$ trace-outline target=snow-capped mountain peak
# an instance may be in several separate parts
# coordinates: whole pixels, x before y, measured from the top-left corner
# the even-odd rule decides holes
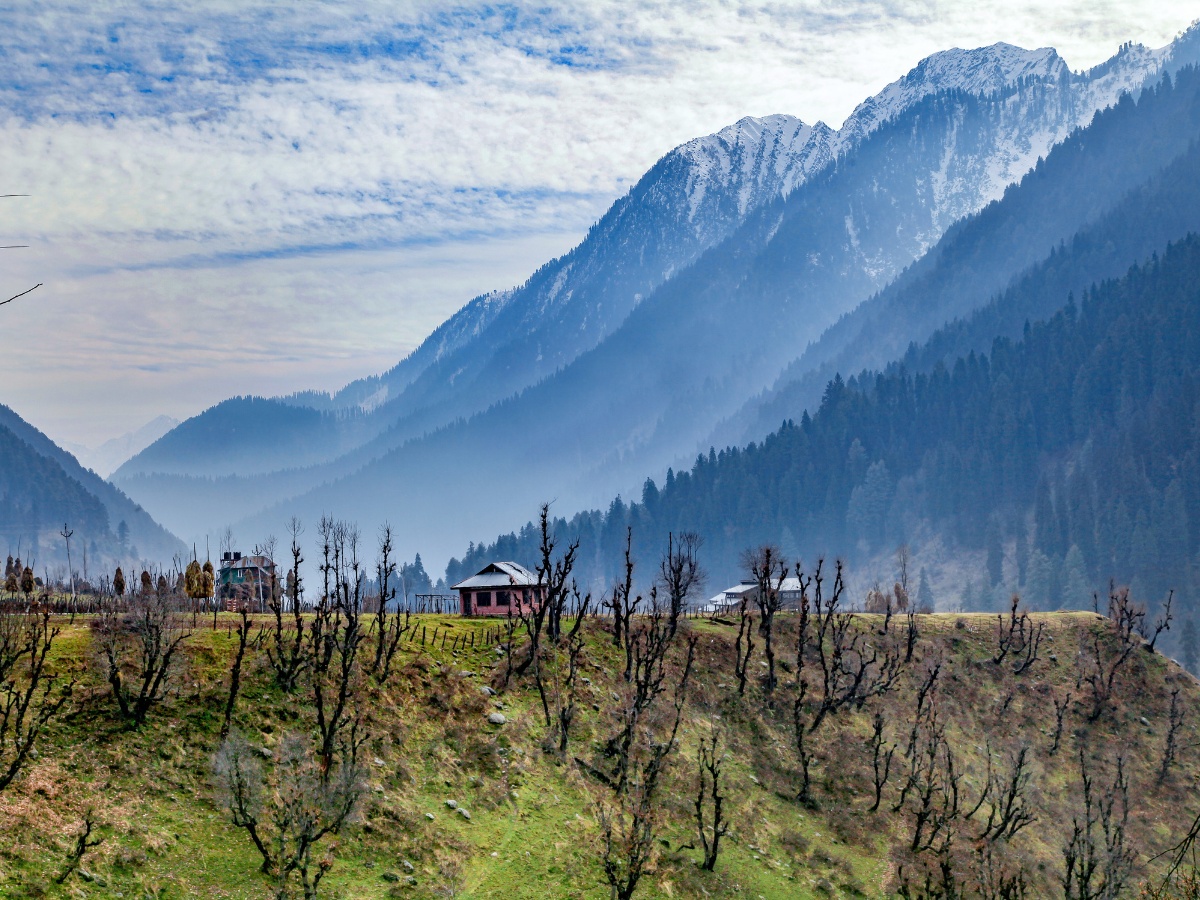
[[[782,114],[744,118],[720,130],[681,145],[670,153],[683,162],[689,171],[686,181],[689,220],[703,229],[706,208],[733,189],[739,217],[777,195],[786,195],[838,156],[850,150],[880,126],[931,94],[955,88],[981,97],[999,93],[1026,79],[1053,81],[1071,75],[1066,64],[1053,48],[1027,50],[1003,42],[967,50],[957,48],[936,53],[922,60],[911,71],[859,105],[836,133],[821,121],[810,126],[794,116]]]
[[[754,145],[760,142],[764,136],[788,143],[794,142],[797,135],[810,128],[801,119],[785,114],[776,114],[763,117],[747,116],[711,135],[697,139],[694,143],[721,141],[730,146],[743,145]]]
[[[941,91],[958,89],[978,96],[995,94],[1025,79],[1032,78],[1043,80],[1056,79],[1069,74],[1067,65],[1053,48],[1028,50],[1005,43],[997,43],[989,46],[966,50],[957,48],[939,52],[923,59],[905,75],[859,105],[847,119],[838,133],[838,151],[843,151],[851,148],[880,126],[927,96]]]
[[[732,188],[739,218],[766,200],[787,192],[830,161],[829,148],[830,129],[822,123],[810,126],[794,116],[780,114],[763,117],[745,117],[713,134],[695,139],[671,151],[684,163],[688,171],[686,190],[690,220],[700,225],[705,219],[704,210],[713,200],[727,197]]]

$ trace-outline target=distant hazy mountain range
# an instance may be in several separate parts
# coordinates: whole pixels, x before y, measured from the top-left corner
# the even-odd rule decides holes
[[[93,447],[67,442],[62,443],[62,447],[70,452],[80,463],[103,477],[107,477],[122,464],[146,448],[180,424],[179,420],[166,416],[159,416],[140,428],[104,442],[97,447]]]
[[[72,531],[76,555],[71,562],[82,573],[82,548],[88,548],[94,574],[118,561],[167,561],[185,549],[182,543],[159,525],[143,509],[113,485],[82,465],[72,456],[6,406],[0,405],[0,555],[20,555],[25,563],[37,562],[39,577],[44,565],[66,563],[65,546],[58,533],[65,523]]]
[[[231,399],[178,426],[118,468],[112,479],[168,526],[188,537],[231,523],[245,537],[279,531],[285,518],[333,512],[369,527],[389,519],[406,545],[436,559],[518,524],[545,498],[564,511],[640,490],[641,482],[716,442],[755,440],[815,403],[831,373],[884,364],[949,321],[972,313],[1062,243],[1102,218],[1188,148],[1200,130],[1190,113],[1144,110],[1131,99],[1198,58],[1195,29],[1160,51],[1127,44],[1107,64],[1074,74],[1052,49],[1029,51],[1005,45],[938,53],[866,102],[837,130],[784,115],[746,120],[672,150],[608,211],[574,250],[540,268],[523,286],[476,297],[392,370],[328,395]],[[1111,266],[1129,266],[1140,248],[1130,239],[1113,250]],[[1064,163],[1039,162],[1061,143]]]

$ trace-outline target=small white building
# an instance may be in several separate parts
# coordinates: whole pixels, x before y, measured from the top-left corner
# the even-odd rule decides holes
[[[754,580],[743,579],[742,581],[709,599],[701,608],[702,612],[710,614],[726,614],[738,611],[744,598],[749,606],[756,604],[758,596],[758,585]],[[781,609],[792,610],[799,608],[802,596],[802,591],[799,578],[793,576],[784,579],[779,588]]]

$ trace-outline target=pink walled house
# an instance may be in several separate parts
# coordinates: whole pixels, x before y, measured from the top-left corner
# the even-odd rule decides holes
[[[453,586],[460,596],[460,613],[465,616],[503,616],[514,615],[534,609],[543,600],[543,590],[536,575],[516,562],[493,562],[475,575]]]

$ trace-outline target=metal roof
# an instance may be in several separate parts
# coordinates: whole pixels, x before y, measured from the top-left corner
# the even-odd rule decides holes
[[[725,592],[722,592],[710,598],[697,609],[703,612],[712,612],[727,607],[729,604],[726,597]]]
[[[740,583],[722,592],[724,596],[732,598],[741,596],[747,593],[757,593],[757,583],[750,581],[741,581]],[[795,576],[784,578],[778,589],[780,593],[799,593],[801,589],[800,579]]]
[[[481,588],[530,587],[539,585],[537,576],[524,567],[514,562],[492,562],[475,575],[452,586],[452,590],[472,589]]]
[[[739,597],[743,594],[757,592],[757,584],[742,582],[735,586],[725,590],[723,594],[728,597]]]
[[[257,556],[247,555],[235,560],[222,560],[220,564],[220,571],[228,571],[238,569],[244,569],[259,568],[268,569],[273,568],[275,564],[270,558],[261,555]]]

